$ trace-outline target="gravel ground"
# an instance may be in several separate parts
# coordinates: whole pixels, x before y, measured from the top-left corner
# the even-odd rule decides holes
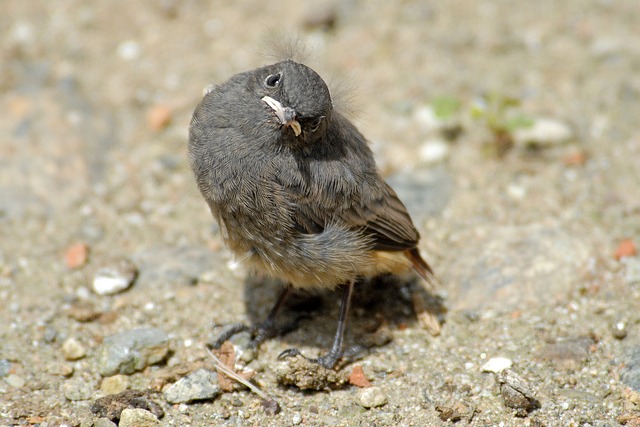
[[[4,0],[0,11],[0,282],[0,425],[83,426],[143,425],[358,426],[489,425],[572,426],[640,425],[640,256],[640,128],[640,6],[636,0],[451,1],[236,2],[152,1]],[[186,159],[187,124],[205,86],[274,60],[274,31],[299,35],[311,54],[305,61],[330,81],[337,101],[369,139],[382,171],[406,202],[422,235],[421,249],[440,277],[440,335],[433,336],[417,319],[411,295],[418,285],[387,277],[362,287],[356,296],[347,341],[353,344],[364,338],[378,344],[356,361],[342,365],[330,390],[311,391],[284,384],[282,373],[299,362],[276,360],[280,352],[294,345],[307,354],[318,354],[330,344],[337,312],[337,295],[305,296],[284,315],[304,317],[296,331],[264,343],[257,353],[236,354],[254,372],[253,381],[277,400],[282,410],[276,415],[253,393],[223,384],[205,347],[222,325],[264,317],[279,285],[249,277],[242,269],[233,269],[217,229],[196,187]],[[304,380],[324,374],[303,369]]]

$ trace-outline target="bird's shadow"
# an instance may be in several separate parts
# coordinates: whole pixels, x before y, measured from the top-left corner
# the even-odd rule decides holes
[[[381,334],[389,334],[389,330],[413,327],[420,327],[413,306],[413,294],[417,293],[427,303],[428,311],[443,322],[446,311],[442,298],[427,292],[416,276],[402,277],[387,274],[357,282],[354,289],[348,321],[345,346],[361,345],[370,347],[388,342]],[[320,352],[326,351],[331,344],[337,327],[341,297],[341,289],[308,291],[295,289],[288,297],[277,317],[277,324],[290,331],[276,338],[292,346],[321,346]],[[280,281],[258,276],[249,275],[245,280],[244,289],[244,300],[247,314],[251,325],[260,325],[267,316],[284,284]],[[292,330],[288,326],[299,322]]]

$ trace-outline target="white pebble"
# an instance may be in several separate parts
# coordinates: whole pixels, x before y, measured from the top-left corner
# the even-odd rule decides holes
[[[444,141],[439,139],[435,139],[426,142],[421,146],[420,151],[420,157],[423,162],[428,163],[437,163],[445,160],[448,156],[450,150],[448,144]]]
[[[490,359],[482,366],[481,371],[486,372],[498,373],[502,371],[511,367],[512,366],[512,362],[510,359],[501,357],[496,357]]]
[[[569,126],[555,119],[541,118],[535,120],[532,126],[515,130],[513,134],[514,140],[517,144],[524,145],[534,144],[542,146],[551,146],[566,142],[573,138],[574,134]]]
[[[527,193],[527,189],[522,185],[514,184],[513,183],[508,185],[507,190],[507,194],[513,199],[518,201],[522,200],[526,197]]]
[[[93,290],[100,295],[113,295],[129,288],[135,279],[137,271],[131,263],[124,261],[116,266],[105,267],[99,270],[94,277],[93,284]]]
[[[106,271],[101,271],[95,276],[93,283],[93,288],[96,293],[100,295],[110,295],[115,294],[126,289],[130,285],[130,281],[123,277],[119,276],[114,276],[110,274]]]
[[[125,41],[119,44],[117,48],[118,55],[123,59],[129,61],[138,59],[140,55],[140,50],[141,52],[140,46],[137,42],[129,40],[130,41]]]
[[[415,109],[413,114],[413,118],[418,124],[422,129],[429,131],[436,130],[441,127],[441,122],[436,115],[434,109],[430,106],[424,105]]]

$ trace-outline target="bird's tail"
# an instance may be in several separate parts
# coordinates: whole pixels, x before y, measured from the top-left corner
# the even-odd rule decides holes
[[[415,272],[419,274],[424,280],[428,286],[430,291],[435,291],[434,281],[435,283],[435,275],[432,269],[426,261],[422,257],[419,252],[417,248],[413,248],[405,251],[406,256],[408,257]]]

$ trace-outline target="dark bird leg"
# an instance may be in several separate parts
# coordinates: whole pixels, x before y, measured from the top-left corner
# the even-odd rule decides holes
[[[333,368],[338,360],[342,357],[344,353],[343,349],[344,339],[344,335],[346,327],[347,319],[354,287],[354,280],[342,285],[343,291],[337,330],[335,334],[333,343],[331,348],[327,354],[314,359],[307,358],[311,361],[329,369]],[[300,354],[299,350],[292,348],[287,350],[286,350],[279,355],[279,358],[290,357]]]
[[[239,323],[228,326],[210,345],[217,350],[226,341],[236,334],[247,331],[251,331],[254,336],[249,346],[255,348],[266,339],[279,334],[285,333],[295,328],[297,322],[293,322],[283,328],[277,328],[276,323],[276,317],[284,305],[284,303],[291,291],[291,285],[286,285],[280,292],[276,301],[266,318],[260,325],[251,327],[243,323]]]
[[[279,334],[283,334],[295,328],[297,323],[295,321],[283,328],[278,329],[276,325],[276,317],[284,305],[284,303],[291,291],[292,287],[287,284],[280,292],[276,301],[266,318],[256,329],[254,337],[250,343],[250,347],[255,348],[266,339]]]

